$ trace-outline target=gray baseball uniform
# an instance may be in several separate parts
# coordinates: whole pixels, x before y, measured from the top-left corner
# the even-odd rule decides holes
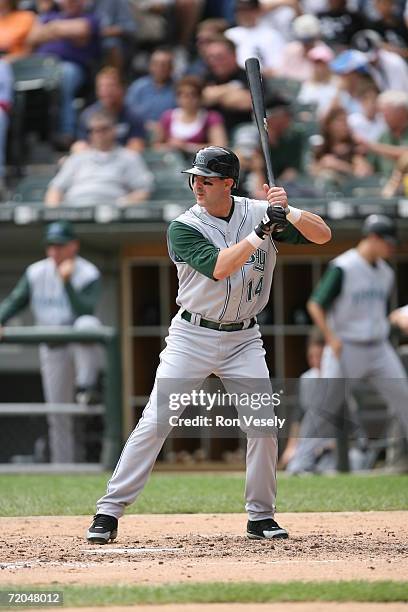
[[[326,309],[329,326],[344,344],[339,360],[330,346],[326,346],[323,353],[321,368],[321,378],[331,379],[305,416],[299,434],[300,440],[293,458],[287,470],[294,473],[311,469],[314,455],[319,440],[332,425],[334,417],[338,414],[345,398],[345,378],[348,391],[362,378],[368,379],[384,400],[391,412],[399,418],[403,431],[408,432],[408,381],[402,363],[388,340],[389,326],[387,315],[387,304],[394,280],[394,274],[390,266],[382,259],[373,266],[361,256],[357,249],[352,249],[335,258],[311,299]]]
[[[170,256],[177,267],[179,286],[177,301],[180,309],[170,326],[165,348],[161,354],[154,387],[148,403],[139,422],[127,442],[108,486],[107,493],[97,503],[97,513],[120,518],[126,506],[132,503],[143,489],[166,436],[171,430],[170,423],[164,424],[158,436],[157,424],[161,417],[158,410],[158,387],[162,379],[177,379],[179,392],[187,392],[213,373],[228,383],[232,379],[239,379],[245,387],[250,379],[257,379],[265,389],[271,391],[263,344],[255,317],[265,306],[268,300],[276,259],[276,254],[272,239],[267,237],[264,242],[240,269],[223,280],[215,280],[213,274],[219,251],[236,244],[246,237],[261,220],[269,203],[234,196],[234,204],[228,218],[214,217],[197,204],[179,217],[169,226],[168,245]],[[273,518],[275,512],[277,443],[276,432],[262,436],[249,426],[246,430],[247,439],[246,508],[250,520]],[[282,232],[273,232],[274,240],[295,243],[309,242],[290,223]],[[181,414],[182,409],[174,414]]]
[[[11,294],[0,305],[0,324],[2,325],[29,304],[36,325],[71,325],[76,328],[83,329],[100,325],[99,320],[92,316],[100,290],[100,274],[95,265],[81,257],[76,256],[74,270],[69,282],[64,284],[52,259],[47,258],[30,265]],[[39,352],[44,395],[47,403],[73,403],[75,387],[89,387],[95,384],[101,363],[100,356],[100,348],[96,345],[75,344],[69,345],[41,344]],[[48,416],[50,455],[51,461],[57,463],[66,463],[75,461],[73,419],[70,415],[53,414]]]

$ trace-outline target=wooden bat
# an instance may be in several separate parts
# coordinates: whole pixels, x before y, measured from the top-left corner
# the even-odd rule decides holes
[[[251,95],[253,110],[260,138],[263,155],[265,160],[268,182],[269,186],[273,186],[275,182],[270,152],[268,136],[266,115],[263,85],[259,60],[255,57],[245,60],[245,67]]]

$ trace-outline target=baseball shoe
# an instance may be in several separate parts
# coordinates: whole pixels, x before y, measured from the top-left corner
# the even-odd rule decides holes
[[[253,539],[266,539],[279,538],[284,539],[288,538],[288,533],[285,529],[281,528],[275,520],[271,519],[263,519],[265,520],[253,521],[248,520],[247,527],[247,534],[248,538]]]
[[[87,532],[87,539],[89,543],[96,544],[107,544],[111,540],[113,541],[117,536],[118,519],[112,516],[103,514],[96,514],[92,524]]]

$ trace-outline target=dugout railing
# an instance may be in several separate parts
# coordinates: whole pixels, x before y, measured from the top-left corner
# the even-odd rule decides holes
[[[26,463],[20,464],[0,463],[0,472],[11,471],[90,471],[94,469],[112,469],[115,465],[120,454],[122,446],[122,379],[121,357],[119,337],[115,328],[102,326],[97,329],[82,330],[80,331],[65,327],[25,326],[23,327],[7,327],[2,330],[1,343],[24,345],[38,345],[42,343],[51,343],[66,344],[75,342],[86,343],[98,343],[104,347],[106,355],[106,371],[103,398],[103,404],[99,406],[84,406],[76,404],[20,403],[0,403],[0,418],[7,416],[19,417],[30,416],[43,416],[54,413],[82,417],[98,415],[102,415],[104,422],[101,453],[99,464],[79,463],[67,464],[37,463]]]

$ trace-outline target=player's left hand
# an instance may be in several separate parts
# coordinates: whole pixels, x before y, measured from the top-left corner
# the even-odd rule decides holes
[[[75,263],[74,259],[69,258],[71,259],[66,259],[60,263],[58,267],[58,271],[60,275],[63,282],[67,282],[71,277],[73,272]]]
[[[268,203],[273,206],[278,204],[284,208],[288,208],[288,200],[286,192],[284,188],[275,186],[270,187],[265,183],[263,186]]]

